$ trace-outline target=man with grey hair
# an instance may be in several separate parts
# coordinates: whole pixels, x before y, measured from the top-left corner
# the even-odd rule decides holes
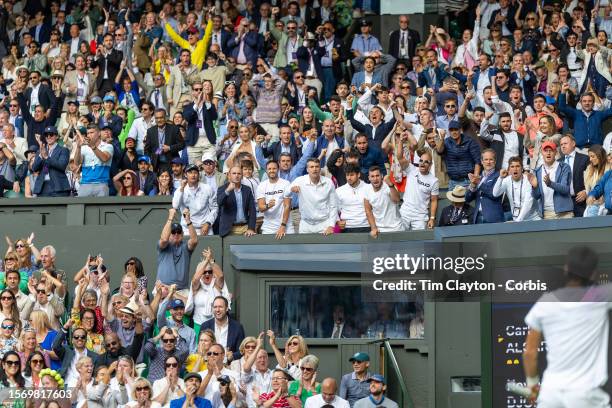
[[[57,269],[55,264],[56,258],[56,251],[54,247],[49,245],[43,247],[40,251],[40,260],[42,267],[40,271],[42,272],[46,271],[52,276],[54,276],[62,282],[66,282],[65,275],[65,271]],[[65,291],[63,296],[65,295]]]
[[[0,139],[0,142],[5,143],[7,147],[13,154],[15,158],[16,162],[16,167],[26,160],[25,153],[28,149],[27,143],[26,139],[20,137],[16,137],[16,130],[14,125],[9,123],[5,123],[2,129],[2,139]]]

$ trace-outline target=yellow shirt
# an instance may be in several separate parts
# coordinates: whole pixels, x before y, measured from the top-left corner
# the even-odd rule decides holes
[[[207,23],[203,38],[198,41],[194,47],[191,46],[189,42],[176,33],[169,23],[165,24],[166,31],[172,40],[182,49],[189,49],[191,52],[191,61],[197,68],[201,69],[206,56],[209,41],[212,35],[212,19],[209,19]]]
[[[206,362],[202,357],[200,361],[199,367],[195,367],[195,365],[198,359],[199,355],[197,354],[190,354],[187,358],[185,364],[187,372],[200,372],[206,370],[207,370],[207,364]]]

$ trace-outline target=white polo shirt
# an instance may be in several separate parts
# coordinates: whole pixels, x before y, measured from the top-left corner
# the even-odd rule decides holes
[[[406,186],[403,198],[403,203],[400,209],[400,214],[402,218],[420,220],[429,219],[429,208],[432,195],[439,195],[439,182],[437,178],[430,173],[426,175],[421,174],[419,168],[410,164],[404,172],[407,178]]]
[[[346,221],[346,228],[365,228],[369,226],[365,212],[364,201],[367,184],[359,179],[357,187],[352,187],[347,183],[337,189],[336,192],[338,199],[338,205],[341,219]]]
[[[284,207],[283,203],[284,199],[284,193],[290,189],[290,182],[284,179],[279,178],[273,183],[268,179],[263,181],[258,185],[256,193],[256,200],[265,199],[266,204],[273,200],[275,201],[275,205],[263,213],[264,220],[262,226],[262,234],[274,234],[281,226]],[[293,233],[293,224],[288,222],[286,230],[289,233]]]
[[[375,191],[371,184],[366,184],[367,187],[364,192],[364,197],[370,203],[377,227],[380,232],[392,232],[403,231],[403,228],[399,212],[398,204],[392,201],[390,195],[390,188],[386,183],[382,183],[381,188],[377,191]]]

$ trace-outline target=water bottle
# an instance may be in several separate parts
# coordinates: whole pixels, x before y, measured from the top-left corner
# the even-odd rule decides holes
[[[369,338],[373,338],[373,333],[371,329],[369,327],[367,330],[366,337]]]

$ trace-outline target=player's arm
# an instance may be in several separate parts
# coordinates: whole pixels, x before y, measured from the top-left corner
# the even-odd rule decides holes
[[[538,389],[535,387],[539,384],[538,365],[538,349],[542,340],[542,333],[534,329],[530,329],[527,335],[525,348],[523,354],[523,365],[526,378],[527,388],[532,389],[532,396],[538,397],[537,396]]]

